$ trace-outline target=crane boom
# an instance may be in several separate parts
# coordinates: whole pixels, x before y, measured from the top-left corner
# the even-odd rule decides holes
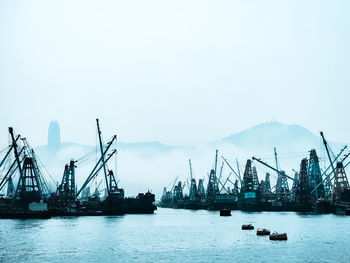
[[[87,185],[88,185],[91,180],[96,176],[103,167],[103,163],[102,165],[100,165],[98,169],[93,173],[91,173],[87,180],[86,180],[84,184],[80,189],[77,194],[78,197],[79,195],[86,186]],[[118,151],[116,149],[112,151],[109,155],[105,161],[107,163],[112,156]]]
[[[226,159],[222,156],[221,155],[222,158],[229,167],[233,172],[235,175],[239,180],[242,185],[242,181],[240,175],[236,173],[236,172],[231,166]]]
[[[333,163],[331,159],[329,150],[327,142],[324,137],[324,135],[322,131],[321,130],[320,134],[322,138],[323,142],[324,145],[328,156],[329,160],[330,161],[333,173],[335,173],[335,169]]]
[[[0,191],[1,191],[5,184],[7,178],[10,178],[14,172],[18,169],[18,166],[14,167],[16,168],[14,170],[13,168],[15,165],[17,161],[15,160],[14,160],[7,172],[0,183]],[[22,148],[18,154],[19,154],[20,157],[25,147],[22,147]]]
[[[253,157],[251,158],[256,161],[257,161],[262,164],[278,173],[279,175],[284,176],[294,181],[295,181],[295,179],[289,176],[282,171],[280,171],[266,163],[257,158]]]
[[[348,146],[345,146],[336,157],[324,172],[322,173],[321,177],[322,179],[322,177],[334,163],[340,156],[347,147]],[[316,186],[315,187],[311,192],[312,193],[321,185],[334,173],[334,170],[332,171]],[[341,162],[344,162],[346,159],[350,154],[349,152],[342,160]],[[333,180],[333,178],[330,180],[329,181]]]
[[[229,179],[227,179],[228,181],[234,185],[236,184]],[[241,188],[237,186],[239,190]]]
[[[99,119],[96,119],[97,126],[98,132],[99,142],[101,154],[101,158],[103,166],[104,172],[104,174],[106,185],[108,196],[110,195],[110,190],[108,186],[108,181],[107,177],[106,164],[104,156],[103,145],[102,147],[101,131],[99,125]]]
[[[241,177],[241,175],[239,165],[237,157],[236,159],[236,163],[239,177]]]
[[[95,171],[99,165],[102,160],[102,155],[96,164],[86,180],[83,185],[78,192],[77,195],[77,197],[80,193],[87,185],[93,177],[93,175]],[[111,146],[112,146],[113,142],[116,138],[116,136],[115,134],[112,138],[112,139],[108,144],[107,142],[107,146],[105,150],[104,149],[104,154],[106,154]]]
[[[18,167],[20,174],[20,180],[24,181],[23,174],[23,169],[22,171],[20,162],[19,158],[19,155],[17,149],[17,145],[16,141],[14,137],[13,128],[11,127],[9,127],[9,132],[11,136],[13,149],[14,149],[15,157]]]
[[[222,174],[224,163],[223,161],[220,169],[220,172],[218,180],[219,182],[221,180]]]
[[[225,186],[229,179],[232,174],[232,171],[226,179],[223,185],[219,180],[219,182],[222,186],[221,191],[220,189],[220,193],[224,188],[227,192],[228,193],[229,193]]]
[[[9,155],[13,147],[13,145],[12,143],[9,147],[9,149],[6,154],[2,160],[0,164],[0,168],[1,167]],[[16,139],[15,140],[16,143],[20,137],[20,135],[17,135]]]
[[[179,176],[179,174],[175,179],[175,180],[171,189],[171,192],[175,186],[176,183]]]

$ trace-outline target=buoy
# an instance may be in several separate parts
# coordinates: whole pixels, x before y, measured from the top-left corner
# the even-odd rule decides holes
[[[257,231],[257,235],[270,235],[270,230],[268,229],[258,229]]]
[[[224,209],[220,210],[220,216],[231,216],[231,210],[229,209]]]
[[[279,233],[275,232],[269,236],[269,239],[272,240],[287,240],[287,234],[285,233]]]
[[[242,230],[254,230],[254,226],[250,224],[246,224],[242,225]]]

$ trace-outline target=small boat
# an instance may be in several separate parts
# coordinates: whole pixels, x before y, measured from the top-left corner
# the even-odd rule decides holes
[[[287,234],[285,233],[279,233],[275,232],[269,236],[269,239],[272,240],[287,240]]]
[[[261,235],[262,236],[266,235],[270,235],[270,230],[268,229],[258,229],[257,231],[257,235]]]
[[[220,212],[220,216],[231,216],[231,210],[229,209],[221,209]]]
[[[254,230],[254,226],[250,224],[246,224],[242,225],[242,230]]]

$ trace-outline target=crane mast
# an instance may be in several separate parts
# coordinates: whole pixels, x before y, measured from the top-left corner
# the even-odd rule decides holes
[[[106,185],[107,193],[109,197],[110,194],[110,190],[108,185],[108,181],[107,174],[106,165],[105,161],[103,148],[102,144],[101,133],[99,125],[99,119],[96,119],[97,126],[98,132],[99,142],[101,154],[101,158],[103,166],[104,173]]]
[[[322,138],[323,142],[324,145],[327,153],[327,155],[331,164],[332,169],[333,173],[335,173],[335,169],[332,161],[331,158],[327,142],[325,139],[323,132],[321,130],[320,134]]]
[[[334,166],[332,161],[331,158],[327,142],[325,139],[323,132],[321,130],[320,134],[322,138],[323,142],[324,145],[327,153],[328,158],[331,164],[332,170],[333,173],[336,174]],[[331,202],[333,202],[333,193],[331,196]]]
[[[323,182],[321,182],[310,192],[312,193],[318,189],[318,187],[320,187],[333,173],[333,171],[329,173],[322,181]],[[340,152],[332,162],[334,165],[334,163],[341,155],[347,147],[346,145],[344,148],[342,148]],[[321,178],[324,176],[331,166],[331,163],[323,173],[322,172]],[[343,157],[342,163],[348,156],[348,155],[344,158]],[[330,182],[333,178],[330,180],[329,180]]]

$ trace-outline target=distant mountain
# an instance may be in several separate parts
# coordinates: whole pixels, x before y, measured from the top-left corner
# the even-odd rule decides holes
[[[319,148],[321,141],[320,137],[314,134],[305,128],[299,125],[288,125],[277,122],[269,122],[256,125],[249,129],[244,130],[238,133],[230,135],[221,139],[219,142],[231,144],[244,149],[257,149],[261,151],[270,151],[275,147],[284,151],[304,151],[313,148]]]

